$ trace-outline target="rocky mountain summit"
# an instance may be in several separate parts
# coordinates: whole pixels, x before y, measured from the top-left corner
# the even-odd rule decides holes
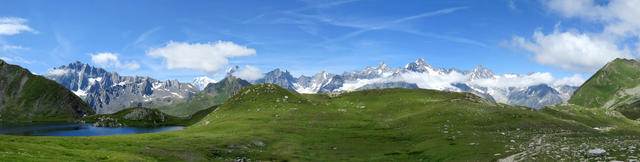
[[[188,83],[181,83],[176,80],[161,81],[150,77],[134,76],[121,76],[117,73],[113,72],[109,72],[104,69],[95,67],[79,62],[75,62],[70,64],[54,68],[48,71],[44,76],[61,84],[82,98],[98,113],[102,114],[107,113],[113,113],[129,107],[156,105],[163,105],[171,103],[175,101],[190,98],[199,91],[196,87]]]

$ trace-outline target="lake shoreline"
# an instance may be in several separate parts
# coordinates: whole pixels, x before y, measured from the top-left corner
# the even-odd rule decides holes
[[[23,125],[18,125],[6,126],[0,127],[0,134],[22,136],[98,136],[119,135],[134,134],[145,133],[164,132],[166,131],[181,130],[185,128],[182,126],[171,126],[149,127],[134,127],[130,126],[112,127],[101,127],[95,126],[91,123],[67,123],[65,124],[45,124]]]

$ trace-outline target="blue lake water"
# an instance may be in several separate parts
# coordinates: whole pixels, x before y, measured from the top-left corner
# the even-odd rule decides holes
[[[94,136],[117,135],[160,132],[179,130],[185,128],[181,126],[150,127],[96,127],[90,124],[61,124],[59,125],[39,125],[17,126],[4,126],[0,125],[0,134],[18,135],[31,136]]]

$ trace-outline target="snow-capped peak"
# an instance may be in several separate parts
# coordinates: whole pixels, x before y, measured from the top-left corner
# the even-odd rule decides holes
[[[202,76],[200,77],[196,77],[192,82],[193,85],[200,90],[203,90],[209,83],[213,83],[217,82],[217,81],[206,76]]]
[[[433,73],[438,71],[432,67],[425,61],[421,58],[420,58],[414,62],[407,64],[405,67],[406,70],[416,72],[423,73],[421,72],[426,72]]]
[[[489,69],[485,68],[480,65],[479,65],[474,69],[472,70],[471,75],[471,80],[481,79],[485,79],[492,78],[496,75]]]
[[[319,79],[327,79],[328,77],[328,73],[325,71],[321,71],[323,72],[320,72],[314,75],[313,78],[316,79],[316,78]]]
[[[378,66],[377,68],[380,69],[389,69],[388,65],[384,62],[381,62]]]
[[[418,58],[415,62],[416,64],[421,65],[428,65],[424,59],[420,58]]]

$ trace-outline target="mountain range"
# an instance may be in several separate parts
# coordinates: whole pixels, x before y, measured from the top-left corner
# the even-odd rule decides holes
[[[459,70],[454,68],[448,69],[432,67],[421,58],[413,62],[409,63],[405,66],[400,68],[391,68],[384,62],[375,67],[367,67],[361,70],[339,74],[333,74],[325,72],[320,72],[311,77],[307,76],[293,77],[288,71],[284,70],[276,69],[265,74],[264,78],[254,81],[253,84],[264,83],[272,83],[288,89],[293,89],[300,93],[339,93],[357,90],[376,88],[418,88],[442,90],[461,92],[470,92],[483,97],[489,100],[514,105],[526,106],[536,108],[561,103],[567,101],[573,92],[577,89],[576,85],[540,83],[536,83],[517,85],[493,85],[488,83],[506,80],[515,80],[520,78],[535,77],[538,73],[533,73],[525,75],[519,74],[508,74],[496,75],[489,69],[479,66],[470,71]]]
[[[469,71],[454,69],[434,68],[421,58],[400,68],[391,68],[384,62],[375,67],[367,67],[361,70],[336,74],[320,72],[312,76],[306,76],[294,77],[288,70],[275,69],[264,74],[264,77],[250,82],[252,84],[271,83],[302,93],[340,93],[358,90],[388,88],[417,88],[441,90],[460,92],[470,92],[491,101],[536,108],[565,102],[578,87],[574,85],[553,84],[545,83],[535,83],[519,85],[495,85],[489,84],[497,81],[514,80],[521,78],[535,78],[537,73],[523,74],[508,74],[496,75],[491,70],[481,66]],[[120,76],[117,72],[112,72],[80,62],[76,62],[51,69],[44,76],[61,84],[79,96],[99,114],[112,113],[131,107],[160,107],[180,102],[190,101],[197,94],[216,81],[205,76],[196,78],[190,83],[182,83],[176,80],[161,81],[147,76]],[[240,68],[236,66],[227,70],[227,77],[231,75]],[[207,101],[201,103],[221,103],[219,102]],[[223,92],[227,94],[235,94],[235,92]],[[180,113],[175,115],[186,115]]]
[[[199,91],[196,87],[188,83],[181,83],[176,80],[161,81],[147,76],[143,77],[139,76],[121,76],[115,72],[109,72],[102,68],[95,67],[79,62],[75,62],[70,64],[54,68],[48,71],[44,76],[59,83],[67,88],[86,101],[88,105],[94,109],[96,113],[103,114],[117,112],[125,108],[155,105],[163,105],[172,103],[177,100],[189,99]]]

